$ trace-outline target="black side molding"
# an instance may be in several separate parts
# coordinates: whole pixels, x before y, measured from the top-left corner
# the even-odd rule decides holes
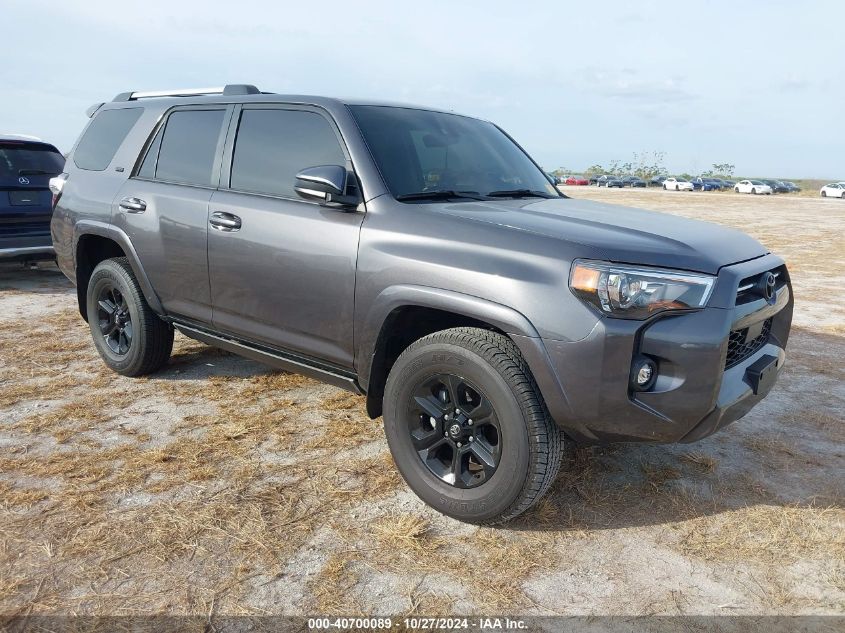
[[[289,372],[311,377],[323,382],[339,387],[360,395],[365,394],[358,384],[356,374],[305,357],[256,345],[175,320],[172,324],[182,333],[190,338]]]

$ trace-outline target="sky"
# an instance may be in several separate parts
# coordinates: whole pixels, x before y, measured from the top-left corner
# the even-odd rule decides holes
[[[265,91],[398,101],[437,107],[494,121],[510,133],[545,169],[583,170],[591,165],[630,160],[634,153],[663,152],[670,172],[697,174],[717,163],[733,163],[739,176],[845,179],[845,99],[843,9],[840,0],[796,2],[783,0],[666,2],[656,0],[584,2],[426,0],[422,2],[380,1],[335,2],[148,0],[134,4],[96,0],[39,1],[0,0],[4,61],[0,66],[0,132],[31,133],[69,151],[85,123],[85,108],[124,91],[213,86],[250,82]]]

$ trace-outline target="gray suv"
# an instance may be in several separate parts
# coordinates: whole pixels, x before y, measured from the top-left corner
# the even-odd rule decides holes
[[[567,198],[518,144],[494,123],[436,110],[379,103],[263,93],[250,85],[230,85],[215,91],[129,92],[89,109],[91,119],[52,186],[57,198],[51,232],[60,268],[76,285],[80,312],[106,365],[126,376],[148,374],[167,364],[175,329],[195,339],[289,371],[310,375],[365,396],[368,415],[381,416],[396,465],[410,487],[435,509],[464,521],[490,524],[513,518],[532,506],[550,486],[560,466],[564,444],[628,441],[689,442],[705,437],[743,416],[770,391],[783,365],[793,309],[790,279],[783,261],[749,236],[731,229],[669,215]]]

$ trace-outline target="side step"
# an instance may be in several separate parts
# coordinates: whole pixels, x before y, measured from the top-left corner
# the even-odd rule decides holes
[[[310,363],[305,358],[288,355],[280,351],[261,348],[213,333],[179,322],[174,321],[173,325],[183,334],[193,339],[289,372],[307,376],[315,379],[347,390],[360,395],[365,394],[358,384],[354,374]]]

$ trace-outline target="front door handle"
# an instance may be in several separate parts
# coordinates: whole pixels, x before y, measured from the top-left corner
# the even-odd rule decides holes
[[[239,231],[242,225],[241,218],[233,214],[222,212],[212,212],[208,223],[216,230],[227,232]]]
[[[119,210],[129,213],[143,213],[146,209],[146,202],[138,198],[132,197],[126,197],[121,200],[119,204]]]

